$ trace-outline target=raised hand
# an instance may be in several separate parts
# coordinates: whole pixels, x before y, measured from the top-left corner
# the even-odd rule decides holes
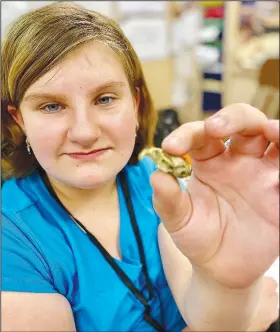
[[[178,248],[187,256],[195,268],[210,276],[223,285],[230,288],[247,288],[263,275],[279,254],[279,121],[267,119],[262,112],[248,105],[234,104],[225,108],[206,120],[184,124],[168,136],[161,146],[166,152],[175,155],[191,154],[193,171],[187,186],[186,192],[182,192],[175,178],[162,172],[155,172],[150,179],[154,190],[154,206]],[[228,148],[223,144],[223,139],[230,136],[230,144]]]

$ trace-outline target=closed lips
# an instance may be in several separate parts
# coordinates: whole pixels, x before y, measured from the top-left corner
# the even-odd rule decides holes
[[[95,153],[102,151],[108,150],[110,148],[105,148],[103,149],[98,149],[87,152],[79,152],[67,153],[70,155],[87,155]]]

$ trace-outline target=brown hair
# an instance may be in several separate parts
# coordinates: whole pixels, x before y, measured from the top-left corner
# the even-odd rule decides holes
[[[104,43],[116,52],[123,64],[130,86],[133,95],[136,96],[136,87],[140,94],[139,117],[139,129],[133,153],[129,163],[136,164],[138,160],[138,154],[144,147],[152,145],[156,120],[156,114],[154,110],[150,94],[147,87],[139,59],[127,38],[115,21],[99,13],[83,8],[76,4],[65,2],[57,2],[27,13],[14,22],[7,34],[2,45],[2,97],[1,101],[2,113],[1,119],[2,129],[2,178],[7,179],[13,177],[22,177],[27,175],[40,165],[34,156],[27,153],[25,141],[26,136],[8,112],[8,105],[14,106],[19,110],[21,101],[28,88],[36,81],[66,57],[73,50],[89,41],[98,41]]]

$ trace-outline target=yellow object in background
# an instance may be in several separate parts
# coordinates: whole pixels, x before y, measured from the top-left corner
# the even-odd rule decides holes
[[[208,8],[219,7],[223,5],[224,5],[224,1],[200,1],[200,3],[203,7]]]

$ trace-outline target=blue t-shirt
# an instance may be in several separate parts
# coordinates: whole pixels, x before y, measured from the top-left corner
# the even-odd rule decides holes
[[[143,318],[144,307],[121,281],[112,268],[84,232],[80,229],[48,191],[37,170],[32,175],[19,179],[11,179],[4,183],[2,189],[2,291],[9,291],[43,293],[58,293],[63,295],[71,305],[76,325],[77,331],[155,331]],[[152,188],[149,181],[150,174],[155,170],[155,164],[146,156],[137,165],[125,167],[131,196],[144,247],[149,274],[155,290],[156,296],[150,301],[152,317],[164,326],[167,331],[181,331],[186,325],[179,312],[165,278],[159,251],[157,233],[160,220],[152,207]],[[147,297],[147,291],[136,240],[130,222],[128,213],[118,177],[117,182],[120,211],[120,246],[122,254],[122,260],[115,260],[133,282],[136,287]]]

